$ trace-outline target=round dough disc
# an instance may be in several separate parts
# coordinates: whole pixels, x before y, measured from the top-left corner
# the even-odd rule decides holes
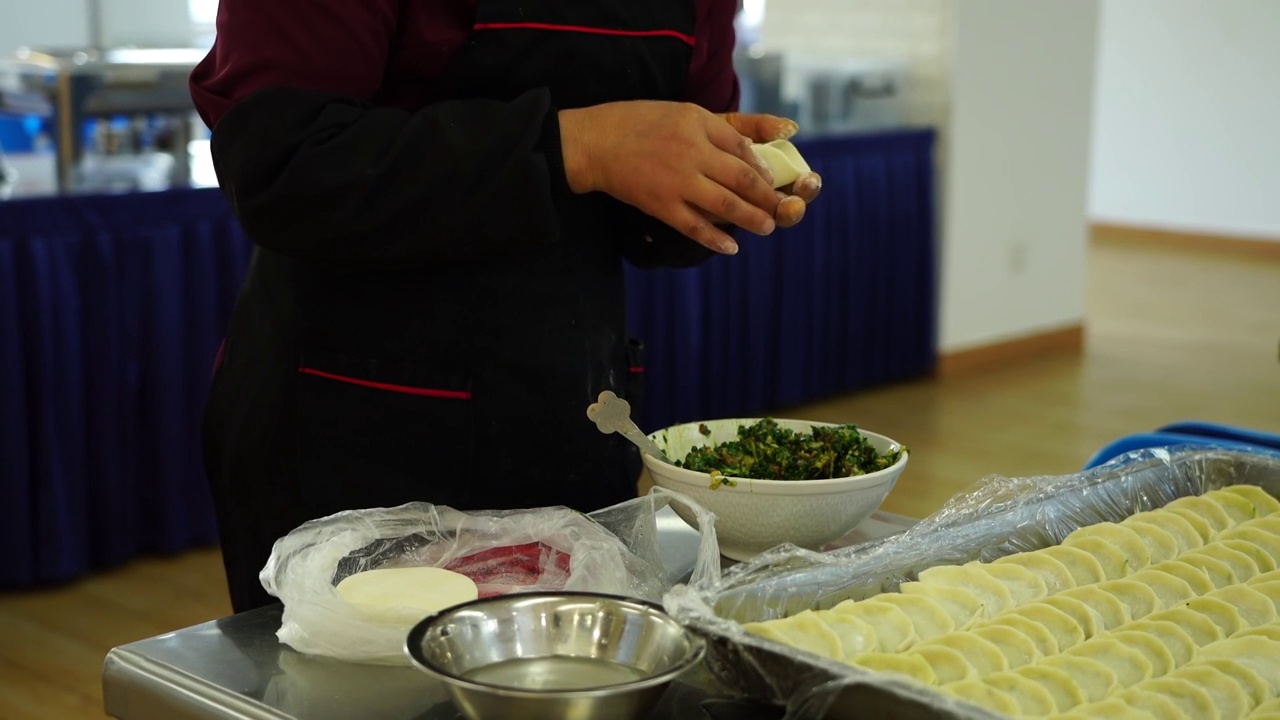
[[[428,567],[379,568],[355,574],[342,580],[336,587],[336,592],[341,599],[355,607],[370,621],[392,624],[408,621],[415,622],[421,618],[478,598],[478,589],[473,580],[461,574],[441,568]]]

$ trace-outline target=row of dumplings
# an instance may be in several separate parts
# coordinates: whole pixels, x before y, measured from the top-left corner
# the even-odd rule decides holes
[[[930,568],[898,592],[747,626],[746,630],[817,654],[879,671],[899,674],[1008,715],[1031,717],[1086,712],[1093,717],[1147,717],[1157,709],[1171,718],[1236,718],[1266,710],[1280,687],[1280,669],[1259,659],[1251,666],[1239,658],[1280,658],[1277,616],[1280,597],[1280,502],[1254,486],[1236,486],[1174,501],[1162,509],[1140,513],[1120,523],[1102,523],[1077,530],[1057,546],[982,563]],[[1230,682],[1165,698],[1187,678],[1220,677]],[[1246,692],[1244,687],[1261,677],[1267,692]]]
[[[1277,621],[1276,602],[1266,597],[1280,598],[1279,576],[1251,587],[1227,587],[1186,603],[1129,622],[1055,654],[1009,662],[1008,669],[986,674],[967,672],[941,685],[941,691],[1013,717],[1085,716],[1104,718],[1186,718],[1190,720],[1237,720],[1268,704],[1280,693],[1280,625]],[[1119,704],[1136,712],[1119,712]],[[1240,607],[1254,607],[1253,611],[1240,612]],[[933,668],[943,666],[935,656]],[[1242,600],[1239,607],[1226,599]]]

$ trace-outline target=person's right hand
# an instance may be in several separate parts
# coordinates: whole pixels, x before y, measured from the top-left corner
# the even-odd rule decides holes
[[[772,178],[751,150],[751,142],[725,120],[693,104],[652,101],[628,101],[559,112],[562,146],[568,184],[575,193],[604,192],[657,218],[708,249],[727,254],[737,253],[736,242],[708,218],[719,218],[762,236],[772,233],[777,225],[774,219],[779,200],[772,187]]]

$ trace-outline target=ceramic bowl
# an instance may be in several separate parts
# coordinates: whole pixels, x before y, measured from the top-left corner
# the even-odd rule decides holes
[[[736,486],[722,484],[713,489],[711,475],[677,467],[645,454],[642,459],[656,485],[686,494],[716,515],[716,531],[722,555],[740,562],[786,542],[814,551],[846,534],[880,506],[909,462],[906,451],[892,467],[860,476],[815,480],[793,481],[735,478]],[[734,441],[739,427],[760,422],[755,418],[695,422],[669,427],[649,435],[671,460],[683,459],[693,447]],[[899,448],[900,444],[888,437],[859,429],[880,454]],[[811,432],[812,427],[832,427],[831,423],[778,419],[778,425],[799,432]],[[678,506],[673,506],[685,521],[694,525],[695,518]],[[701,435],[700,424],[710,429],[710,436]]]

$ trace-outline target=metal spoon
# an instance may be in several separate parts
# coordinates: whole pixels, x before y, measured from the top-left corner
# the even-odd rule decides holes
[[[611,391],[604,391],[598,397],[597,402],[590,405],[587,410],[587,417],[594,422],[602,433],[607,434],[618,432],[644,452],[664,462],[671,464],[662,449],[640,430],[630,417],[631,407],[627,401],[618,397]]]

